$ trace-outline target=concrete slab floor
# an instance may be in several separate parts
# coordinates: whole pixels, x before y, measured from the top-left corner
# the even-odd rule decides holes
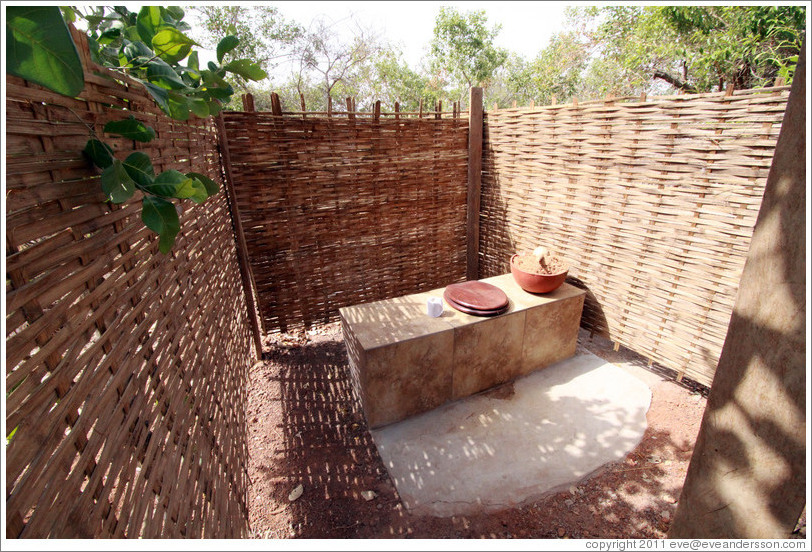
[[[429,412],[371,431],[373,439],[406,508],[416,513],[440,516],[460,515],[511,507],[576,483],[607,463],[621,459],[641,441],[647,425],[646,416],[651,400],[651,391],[646,383],[632,374],[589,353],[582,353],[500,387],[447,404]]]

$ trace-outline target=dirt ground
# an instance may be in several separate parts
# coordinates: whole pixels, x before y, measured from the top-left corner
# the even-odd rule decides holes
[[[262,539],[314,538],[319,539],[447,538],[456,539],[483,538],[663,538],[667,533],[685,477],[706,402],[706,387],[654,378],[651,405],[647,415],[648,428],[641,442],[623,461],[612,463],[566,490],[498,512],[444,518],[412,515],[402,504],[375,447],[350,384],[346,353],[338,322],[305,331],[265,336],[263,360],[255,364],[250,379],[248,419],[251,487],[249,491],[250,537]],[[639,371],[648,362],[623,347],[614,352],[612,342],[581,330],[578,346],[612,363]]]

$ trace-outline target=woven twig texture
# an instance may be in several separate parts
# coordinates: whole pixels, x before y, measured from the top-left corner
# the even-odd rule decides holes
[[[545,245],[571,262],[571,282],[588,290],[582,326],[601,334],[709,387],[722,348],[789,92],[786,87],[724,94],[686,95],[626,103],[609,101],[577,105],[560,105],[527,110],[515,109],[486,113],[483,161],[480,256],[480,277],[508,272],[510,254]]]
[[[403,295],[446,285],[465,279],[466,245],[467,119],[339,117],[279,115],[249,112],[224,114],[232,174],[265,331],[270,331],[335,319],[339,307]]]
[[[103,69],[92,65],[80,33],[73,33],[85,62],[85,89],[78,98],[63,97],[13,77],[8,77],[6,155],[7,246],[6,383],[7,458],[6,517],[8,537],[240,537],[246,531],[247,449],[245,430],[246,379],[251,357],[251,345],[228,205],[222,191],[199,207],[185,201],[180,233],[169,257],[158,253],[157,237],[140,221],[140,193],[121,207],[106,203],[97,171],[82,153],[92,127],[101,137],[104,124],[132,113],[155,128],[158,138],[141,149],[150,155],[157,170],[199,171],[221,182],[216,133],[200,120],[180,123],[163,116],[140,84],[111,80]],[[135,147],[132,141],[109,139],[121,160]]]

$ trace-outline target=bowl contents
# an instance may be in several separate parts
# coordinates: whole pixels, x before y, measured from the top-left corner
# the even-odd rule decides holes
[[[514,265],[519,269],[530,274],[543,275],[548,275],[559,274],[566,271],[568,268],[567,264],[560,258],[550,253],[549,249],[542,247],[538,247],[531,253],[518,254],[513,261]]]

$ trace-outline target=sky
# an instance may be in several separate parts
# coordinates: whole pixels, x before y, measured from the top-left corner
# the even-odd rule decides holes
[[[495,44],[528,57],[533,57],[544,48],[552,35],[563,28],[564,20],[564,11],[569,2],[509,1],[343,1],[336,2],[284,0],[271,3],[286,17],[306,26],[316,16],[325,15],[341,26],[346,26],[348,16],[352,14],[366,26],[370,26],[391,42],[400,46],[404,54],[404,60],[413,68],[417,68],[420,60],[425,54],[432,35],[435,19],[441,6],[454,7],[462,12],[485,9],[487,15],[488,25],[501,24],[502,28]]]
[[[552,35],[563,29],[565,8],[574,3],[563,1],[436,1],[432,0],[338,1],[277,0],[269,2],[196,2],[192,4],[238,4],[244,6],[259,4],[270,5],[277,8],[286,20],[291,20],[306,27],[317,17],[324,16],[328,21],[332,21],[345,36],[352,36],[352,19],[402,50],[404,60],[414,71],[419,69],[421,59],[425,57],[432,37],[435,19],[441,6],[454,7],[461,12],[485,10],[489,27],[500,24],[501,30],[495,41],[496,45],[531,58],[547,45]],[[283,62],[272,73],[280,77],[286,76],[290,70]],[[201,60],[214,59],[214,53],[200,48]],[[189,3],[177,2],[185,7]],[[195,19],[187,18],[193,25]]]

